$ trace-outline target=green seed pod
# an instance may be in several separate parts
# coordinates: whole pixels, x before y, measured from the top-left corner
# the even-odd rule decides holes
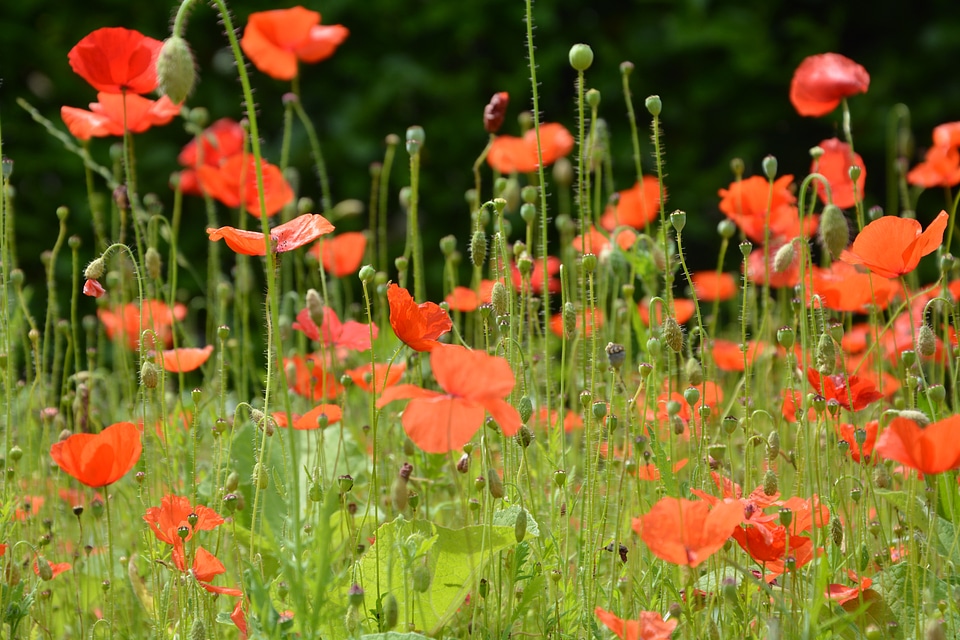
[[[927,388],[926,393],[928,400],[936,406],[942,405],[945,400],[945,389],[943,385],[939,384],[935,384]]]
[[[600,92],[596,89],[591,88],[591,89],[587,91],[585,96],[588,104],[592,109],[598,108],[601,100],[601,96]]]
[[[156,69],[159,90],[175,104],[182,103],[192,91],[196,81],[196,67],[193,55],[186,40],[176,34],[164,40],[157,58]]]
[[[569,61],[572,68],[580,72],[586,71],[593,64],[594,54],[590,45],[580,43],[572,46],[569,52]]]
[[[686,212],[678,210],[673,212],[670,216],[670,221],[675,230],[679,233],[682,231],[685,226],[686,218]]]
[[[668,316],[664,321],[662,329],[662,336],[665,343],[675,352],[680,352],[683,347],[683,334],[681,328],[674,317]]]
[[[586,274],[592,274],[596,270],[597,264],[597,259],[596,255],[589,253],[583,255],[582,260],[582,265],[583,269]]]
[[[433,577],[428,567],[424,564],[419,564],[413,568],[411,577],[412,579],[412,586],[415,591],[420,593],[424,593],[429,590]]]
[[[767,440],[767,451],[768,459],[772,461],[780,454],[780,439],[778,431],[771,431]]]
[[[486,259],[487,243],[486,236],[482,230],[477,230],[472,234],[469,250],[472,264],[476,267],[482,267]]]
[[[573,176],[573,170],[572,163],[565,157],[559,159],[554,163],[552,171],[554,183],[561,187],[568,187],[572,184]]]
[[[766,155],[762,161],[762,169],[768,180],[774,180],[776,177],[778,169],[778,162],[775,156],[771,155]]]
[[[614,370],[619,371],[625,360],[626,356],[625,347],[621,344],[610,342],[604,347],[608,358],[608,362]]]
[[[554,481],[557,487],[561,488],[565,485],[566,479],[566,472],[563,470],[558,470],[554,472]]]
[[[651,95],[645,99],[645,106],[650,114],[655,117],[659,116],[662,110],[662,101],[658,95]]]
[[[536,204],[539,193],[539,189],[535,186],[531,185],[527,185],[522,188],[520,193],[522,201],[526,204]]]
[[[768,469],[765,474],[763,480],[763,491],[765,495],[770,496],[775,495],[778,491],[778,478],[776,472],[771,469]]]
[[[391,499],[394,509],[399,512],[403,512],[408,505],[409,499],[409,490],[407,486],[407,481],[398,475],[394,480],[391,487]]]
[[[683,395],[685,400],[690,407],[693,407],[700,399],[700,390],[693,386],[691,386],[684,390]]]
[[[500,317],[508,315],[509,309],[509,294],[505,286],[502,282],[498,281],[493,284],[491,295],[491,303],[495,316]]]
[[[515,538],[518,544],[524,540],[527,528],[527,511],[521,507],[517,515],[515,522]]]
[[[725,218],[718,224],[717,229],[718,234],[723,238],[729,240],[736,232],[736,225],[730,220]]]
[[[835,516],[830,520],[831,538],[835,546],[839,547],[843,545],[844,534],[842,522]]]
[[[536,209],[535,205],[528,203],[524,203],[520,209],[520,214],[521,218],[526,224],[530,225],[534,223],[536,219]]]
[[[384,596],[382,605],[383,611],[383,616],[380,630],[384,632],[391,630],[396,626],[399,616],[399,611],[397,599],[391,592]]]
[[[490,494],[494,499],[500,499],[504,497],[505,493],[502,479],[495,469],[491,467],[488,470],[487,487]]]
[[[818,236],[821,244],[829,253],[833,259],[837,259],[849,243],[850,237],[849,227],[845,216],[840,208],[829,203],[823,209],[818,230]]]
[[[936,350],[936,337],[931,327],[927,323],[922,323],[918,330],[916,340],[916,352],[924,357],[929,357],[933,356]]]

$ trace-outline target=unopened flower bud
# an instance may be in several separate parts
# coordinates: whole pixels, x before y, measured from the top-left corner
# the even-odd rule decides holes
[[[569,61],[572,68],[579,72],[583,72],[590,68],[593,62],[594,56],[592,49],[589,45],[580,43],[572,46],[569,52]]]
[[[192,91],[196,81],[196,67],[193,55],[186,40],[178,35],[172,35],[163,42],[157,58],[156,69],[159,90],[175,104],[182,103]]]
[[[717,229],[718,234],[723,238],[728,240],[733,237],[736,231],[736,225],[730,220],[725,218],[718,224]]]
[[[645,99],[645,106],[650,114],[655,117],[659,116],[662,110],[662,101],[658,95],[651,95]]]
[[[836,366],[836,348],[832,336],[825,332],[820,336],[815,354],[815,362],[817,370],[823,375],[828,375],[832,374]]]
[[[930,325],[923,323],[918,330],[916,340],[916,352],[924,357],[928,357],[933,356],[936,350],[936,338]]]
[[[487,487],[490,494],[494,499],[499,499],[504,497],[505,493],[502,479],[495,469],[491,467],[488,471]]]
[[[491,295],[491,304],[493,308],[494,314],[498,317],[506,316],[509,311],[509,295],[505,285],[502,282],[498,281],[493,284]]]
[[[771,181],[775,179],[778,171],[778,162],[775,156],[771,155],[767,155],[763,159],[761,164],[764,175]]]
[[[498,92],[493,95],[483,111],[483,119],[484,129],[489,133],[494,134],[498,132],[504,120],[509,102],[509,94],[506,92]]]
[[[789,269],[793,262],[795,257],[794,243],[790,242],[779,248],[775,255],[773,262],[773,270],[777,273],[783,273]]]
[[[85,269],[84,274],[84,278],[88,280],[99,280],[103,275],[105,271],[105,263],[102,257],[98,257],[89,263]]]
[[[768,469],[765,474],[763,480],[763,491],[766,496],[774,496],[778,491],[778,478],[776,473],[772,469]]]
[[[141,382],[143,386],[149,389],[154,389],[158,386],[159,376],[156,366],[150,360],[145,360],[141,367]]]
[[[683,336],[681,328],[675,318],[671,316],[667,316],[663,323],[662,332],[662,336],[665,343],[675,352],[681,352],[683,345]]]
[[[153,280],[158,280],[161,275],[161,257],[157,249],[151,246],[146,249],[144,260],[148,277]]]
[[[418,154],[425,142],[425,132],[423,128],[419,126],[410,126],[406,132],[406,147],[408,154],[413,155]]]
[[[518,402],[517,409],[522,423],[527,423],[531,418],[533,411],[532,401],[528,395],[523,395]]]
[[[482,230],[477,230],[472,234],[469,250],[472,264],[476,267],[482,267],[486,259],[487,243],[486,236]]]
[[[688,384],[695,387],[701,385],[703,381],[703,369],[701,363],[696,358],[692,357],[685,362],[684,370]]]
[[[828,204],[824,208],[820,220],[818,234],[821,245],[828,251],[833,259],[837,259],[849,243],[849,227],[845,216],[840,208],[832,204]]]

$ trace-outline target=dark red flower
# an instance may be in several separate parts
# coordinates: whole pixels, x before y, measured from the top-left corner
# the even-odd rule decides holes
[[[498,92],[493,95],[484,109],[483,116],[484,127],[487,132],[493,134],[497,133],[502,125],[506,114],[506,110],[509,103],[509,94],[506,92]]]
[[[827,400],[835,400],[843,407],[849,410],[858,411],[883,398],[883,394],[868,380],[852,375],[839,374],[823,376],[815,369],[808,367],[807,374],[808,381],[815,392],[821,395]]]
[[[866,92],[869,86],[870,76],[863,67],[845,56],[835,53],[826,53],[808,57],[801,62],[793,76],[790,89],[790,100],[801,116],[821,116],[832,112],[840,103],[843,98]]]
[[[395,284],[389,284],[387,294],[390,311],[390,323],[397,338],[416,351],[431,351],[439,345],[438,338],[452,329],[452,322],[447,312],[432,302],[426,302],[418,305],[408,291]]]

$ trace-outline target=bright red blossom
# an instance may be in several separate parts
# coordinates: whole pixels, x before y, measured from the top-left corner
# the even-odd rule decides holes
[[[197,547],[193,562],[189,572],[197,581],[200,587],[212,593],[239,597],[244,594],[240,589],[216,586],[211,584],[212,580],[217,576],[226,572],[224,565],[211,553],[202,547]],[[172,558],[175,566],[182,572],[188,572],[183,550],[174,547]]]
[[[608,205],[601,219],[601,226],[608,231],[622,225],[643,229],[651,222],[658,219],[660,211],[661,191],[660,182],[653,176],[644,176],[642,180],[629,189],[618,192],[618,200],[616,204]],[[666,189],[663,196],[666,197]]]
[[[180,172],[180,188],[183,193],[198,196],[202,195],[196,171],[199,166],[219,167],[220,163],[227,158],[242,153],[245,135],[241,124],[229,118],[221,118],[208,127],[198,136],[185,145],[178,156],[178,162],[186,168]]]
[[[801,116],[821,116],[832,112],[840,103],[843,98],[866,92],[869,86],[870,76],[863,67],[845,56],[835,53],[826,53],[807,57],[803,60],[794,73],[790,89],[790,101]]]
[[[890,216],[884,216],[868,224],[857,236],[849,250],[843,252],[840,259],[850,264],[861,264],[877,275],[887,278],[896,278],[911,272],[918,266],[920,258],[933,252],[941,245],[949,217],[946,211],[942,211],[926,229],[921,231],[921,225],[917,220]]]
[[[651,611],[641,611],[638,620],[624,620],[598,606],[595,610],[596,617],[615,634],[620,640],[669,640],[678,623],[678,619],[664,620],[659,613]]]
[[[105,288],[97,280],[87,279],[84,284],[82,292],[83,291],[84,295],[90,296],[96,298],[102,297],[106,292]]]
[[[696,567],[721,548],[743,518],[743,505],[735,501],[718,503],[711,511],[709,502],[664,497],[654,505],[646,515],[633,519],[633,528],[643,540],[654,555],[673,564]]]
[[[94,137],[123,136],[125,130],[131,133],[141,133],[154,126],[165,125],[180,113],[181,105],[172,103],[165,95],[156,101],[133,94],[119,94],[100,92],[98,96],[98,102],[90,103],[90,111],[67,106],[61,107],[61,116],[72,135],[81,140],[88,140]]]
[[[530,173],[536,171],[538,167],[537,138],[535,129],[529,129],[522,138],[504,135],[496,136],[490,148],[487,157],[488,165],[503,174],[518,173]],[[565,127],[556,123],[548,123],[540,126],[540,134],[544,167],[548,166],[561,157],[568,155],[574,147],[574,138]]]
[[[829,181],[833,204],[841,208],[850,208],[855,206],[858,198],[862,200],[865,186],[866,170],[862,157],[851,150],[850,145],[835,138],[824,140],[818,145],[825,151],[819,159],[812,160],[811,173],[818,172]],[[824,205],[828,202],[826,188],[820,181],[816,181],[817,193]],[[849,171],[852,166],[860,167],[860,174],[855,186],[849,175]]]
[[[815,392],[821,394],[827,400],[835,400],[843,407],[849,410],[858,411],[884,397],[870,381],[855,375],[848,376],[841,374],[822,376],[816,369],[808,368],[807,373],[808,381]]]
[[[140,431],[132,422],[119,422],[107,427],[97,434],[79,433],[53,444],[49,452],[55,463],[65,472],[87,486],[100,487],[114,483],[130,471],[139,459],[142,451]]]
[[[298,74],[298,62],[315,63],[330,57],[349,34],[349,30],[341,25],[320,25],[321,15],[301,6],[251,13],[241,41],[243,51],[260,71],[278,80],[291,80]]]
[[[371,349],[371,339],[377,339],[379,329],[375,324],[371,325],[351,320],[345,322],[341,322],[335,311],[330,307],[324,306],[322,325],[318,328],[311,316],[309,310],[305,308],[299,312],[291,328],[302,332],[310,339],[332,347],[358,351],[365,351]]]
[[[202,348],[180,348],[161,351],[158,360],[161,366],[167,371],[173,373],[186,373],[197,369],[206,363],[213,351],[214,347],[210,344]]]
[[[390,309],[390,323],[397,338],[416,351],[431,351],[440,344],[438,338],[452,329],[452,322],[446,311],[433,302],[427,302],[417,305],[413,298],[407,290],[391,283],[386,290]]]
[[[187,309],[183,304],[176,304],[172,310],[162,300],[144,300],[143,305],[143,318],[141,319],[140,304],[129,303],[116,310],[99,309],[97,314],[108,337],[125,343],[130,350],[138,350],[141,330],[152,329],[165,347],[172,342],[172,326],[175,321],[181,321],[186,317]],[[153,335],[148,332],[144,343],[147,348],[153,348]]]
[[[365,254],[367,242],[366,235],[361,232],[346,232],[335,236],[321,239],[318,243],[311,248],[311,252],[321,260],[325,271],[329,274],[338,278],[353,275],[359,270]]]
[[[124,93],[143,94],[152,92],[157,86],[156,62],[162,42],[135,31],[119,27],[107,27],[93,31],[78,42],[68,53],[68,60],[72,69],[98,91],[117,94]]]
[[[738,284],[731,273],[718,273],[714,271],[697,271],[690,276],[697,298],[702,302],[725,301],[734,297],[738,290]]]
[[[784,175],[774,181],[772,187],[765,177],[755,176],[732,182],[728,188],[719,190],[720,201],[719,209],[740,228],[749,239],[756,243],[763,243],[765,239],[765,225],[769,224],[769,236],[771,240],[778,238],[791,239],[801,235],[799,213],[795,204],[797,199],[790,190],[793,180],[793,175]],[[814,216],[806,216],[804,222],[803,235],[809,235],[816,231],[818,218]]]
[[[166,494],[161,500],[161,506],[148,508],[143,517],[159,540],[170,545],[182,544],[184,540],[190,540],[197,531],[211,531],[224,522],[224,519],[211,508],[201,505],[192,506],[189,498],[172,494]],[[187,533],[185,538],[180,538],[179,531],[181,527],[186,527]],[[197,519],[194,525],[190,524],[189,519],[190,515],[196,515]]]
[[[506,436],[516,435],[522,423],[516,409],[503,399],[511,393],[515,383],[510,365],[504,358],[458,346],[446,345],[432,350],[430,360],[434,376],[444,393],[426,390],[411,384],[396,385],[385,390],[377,404],[379,408],[397,399],[411,399],[402,415],[402,424],[407,434],[416,445],[428,453],[444,453],[459,449],[470,440],[483,423],[485,414],[489,413]]]
[[[384,363],[377,363],[373,366],[369,363],[363,366],[348,370],[344,373],[350,376],[353,383],[365,391],[369,392],[375,389],[379,392],[396,384],[402,376],[406,369],[406,363],[395,363],[391,365]]]
[[[201,191],[228,207],[239,208],[242,204],[247,212],[259,219],[265,210],[267,217],[275,215],[294,198],[294,193],[278,167],[265,161],[262,162],[262,172],[265,209],[261,210],[260,198],[257,182],[255,163],[253,156],[240,153],[225,159],[217,166],[205,165],[197,167],[197,178]]]
[[[293,250],[312,242],[322,235],[332,232],[334,227],[323,215],[307,213],[273,228],[270,233],[272,249],[274,253],[281,253]],[[216,229],[209,228],[206,230],[211,241],[223,239],[230,248],[238,253],[253,256],[264,256],[266,252],[265,248],[264,235],[260,232],[241,230],[227,225]]]
[[[902,417],[894,418],[880,437],[875,447],[876,453],[885,459],[894,460],[923,474],[937,474],[960,467],[960,416],[954,415],[922,428],[913,421]]]

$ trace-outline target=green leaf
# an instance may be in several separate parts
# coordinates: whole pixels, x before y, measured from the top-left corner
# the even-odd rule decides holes
[[[960,541],[958,537],[956,527],[948,520],[932,513],[920,497],[915,497],[911,505],[909,497],[904,491],[877,490],[875,492],[885,501],[903,513],[907,518],[910,525],[924,532],[929,542],[943,558],[950,559],[955,562],[960,562]],[[931,514],[932,518],[933,532],[929,530],[931,526]]]
[[[514,505],[505,509],[495,512],[493,516],[493,524],[496,526],[501,526],[513,528],[515,525],[517,516],[522,508],[520,505]],[[539,537],[539,528],[538,524],[531,513],[527,511],[526,533],[528,536]]]
[[[921,637],[926,626],[927,618],[924,608],[941,600],[951,601],[952,587],[933,572],[915,563],[901,562],[888,567],[875,576],[872,589],[879,593],[891,611],[896,615],[902,637]],[[947,627],[955,629],[960,625],[960,618],[953,609],[948,608],[944,615]]]
[[[390,631],[392,632],[388,632],[373,634],[366,634],[361,636],[361,640],[430,640],[429,637],[413,632],[403,633]]]
[[[423,520],[407,521],[401,517],[378,528],[375,543],[358,562],[356,578],[368,595],[376,596],[390,592],[397,598],[402,624],[413,623],[416,628],[429,630],[432,635],[453,616],[475,584],[479,573],[495,554],[516,544],[512,519],[509,526],[470,526],[459,529],[448,529]],[[353,576],[341,584],[339,595],[346,604],[346,592],[353,580]],[[376,585],[379,569],[379,591]],[[406,637],[399,634],[390,637]]]

